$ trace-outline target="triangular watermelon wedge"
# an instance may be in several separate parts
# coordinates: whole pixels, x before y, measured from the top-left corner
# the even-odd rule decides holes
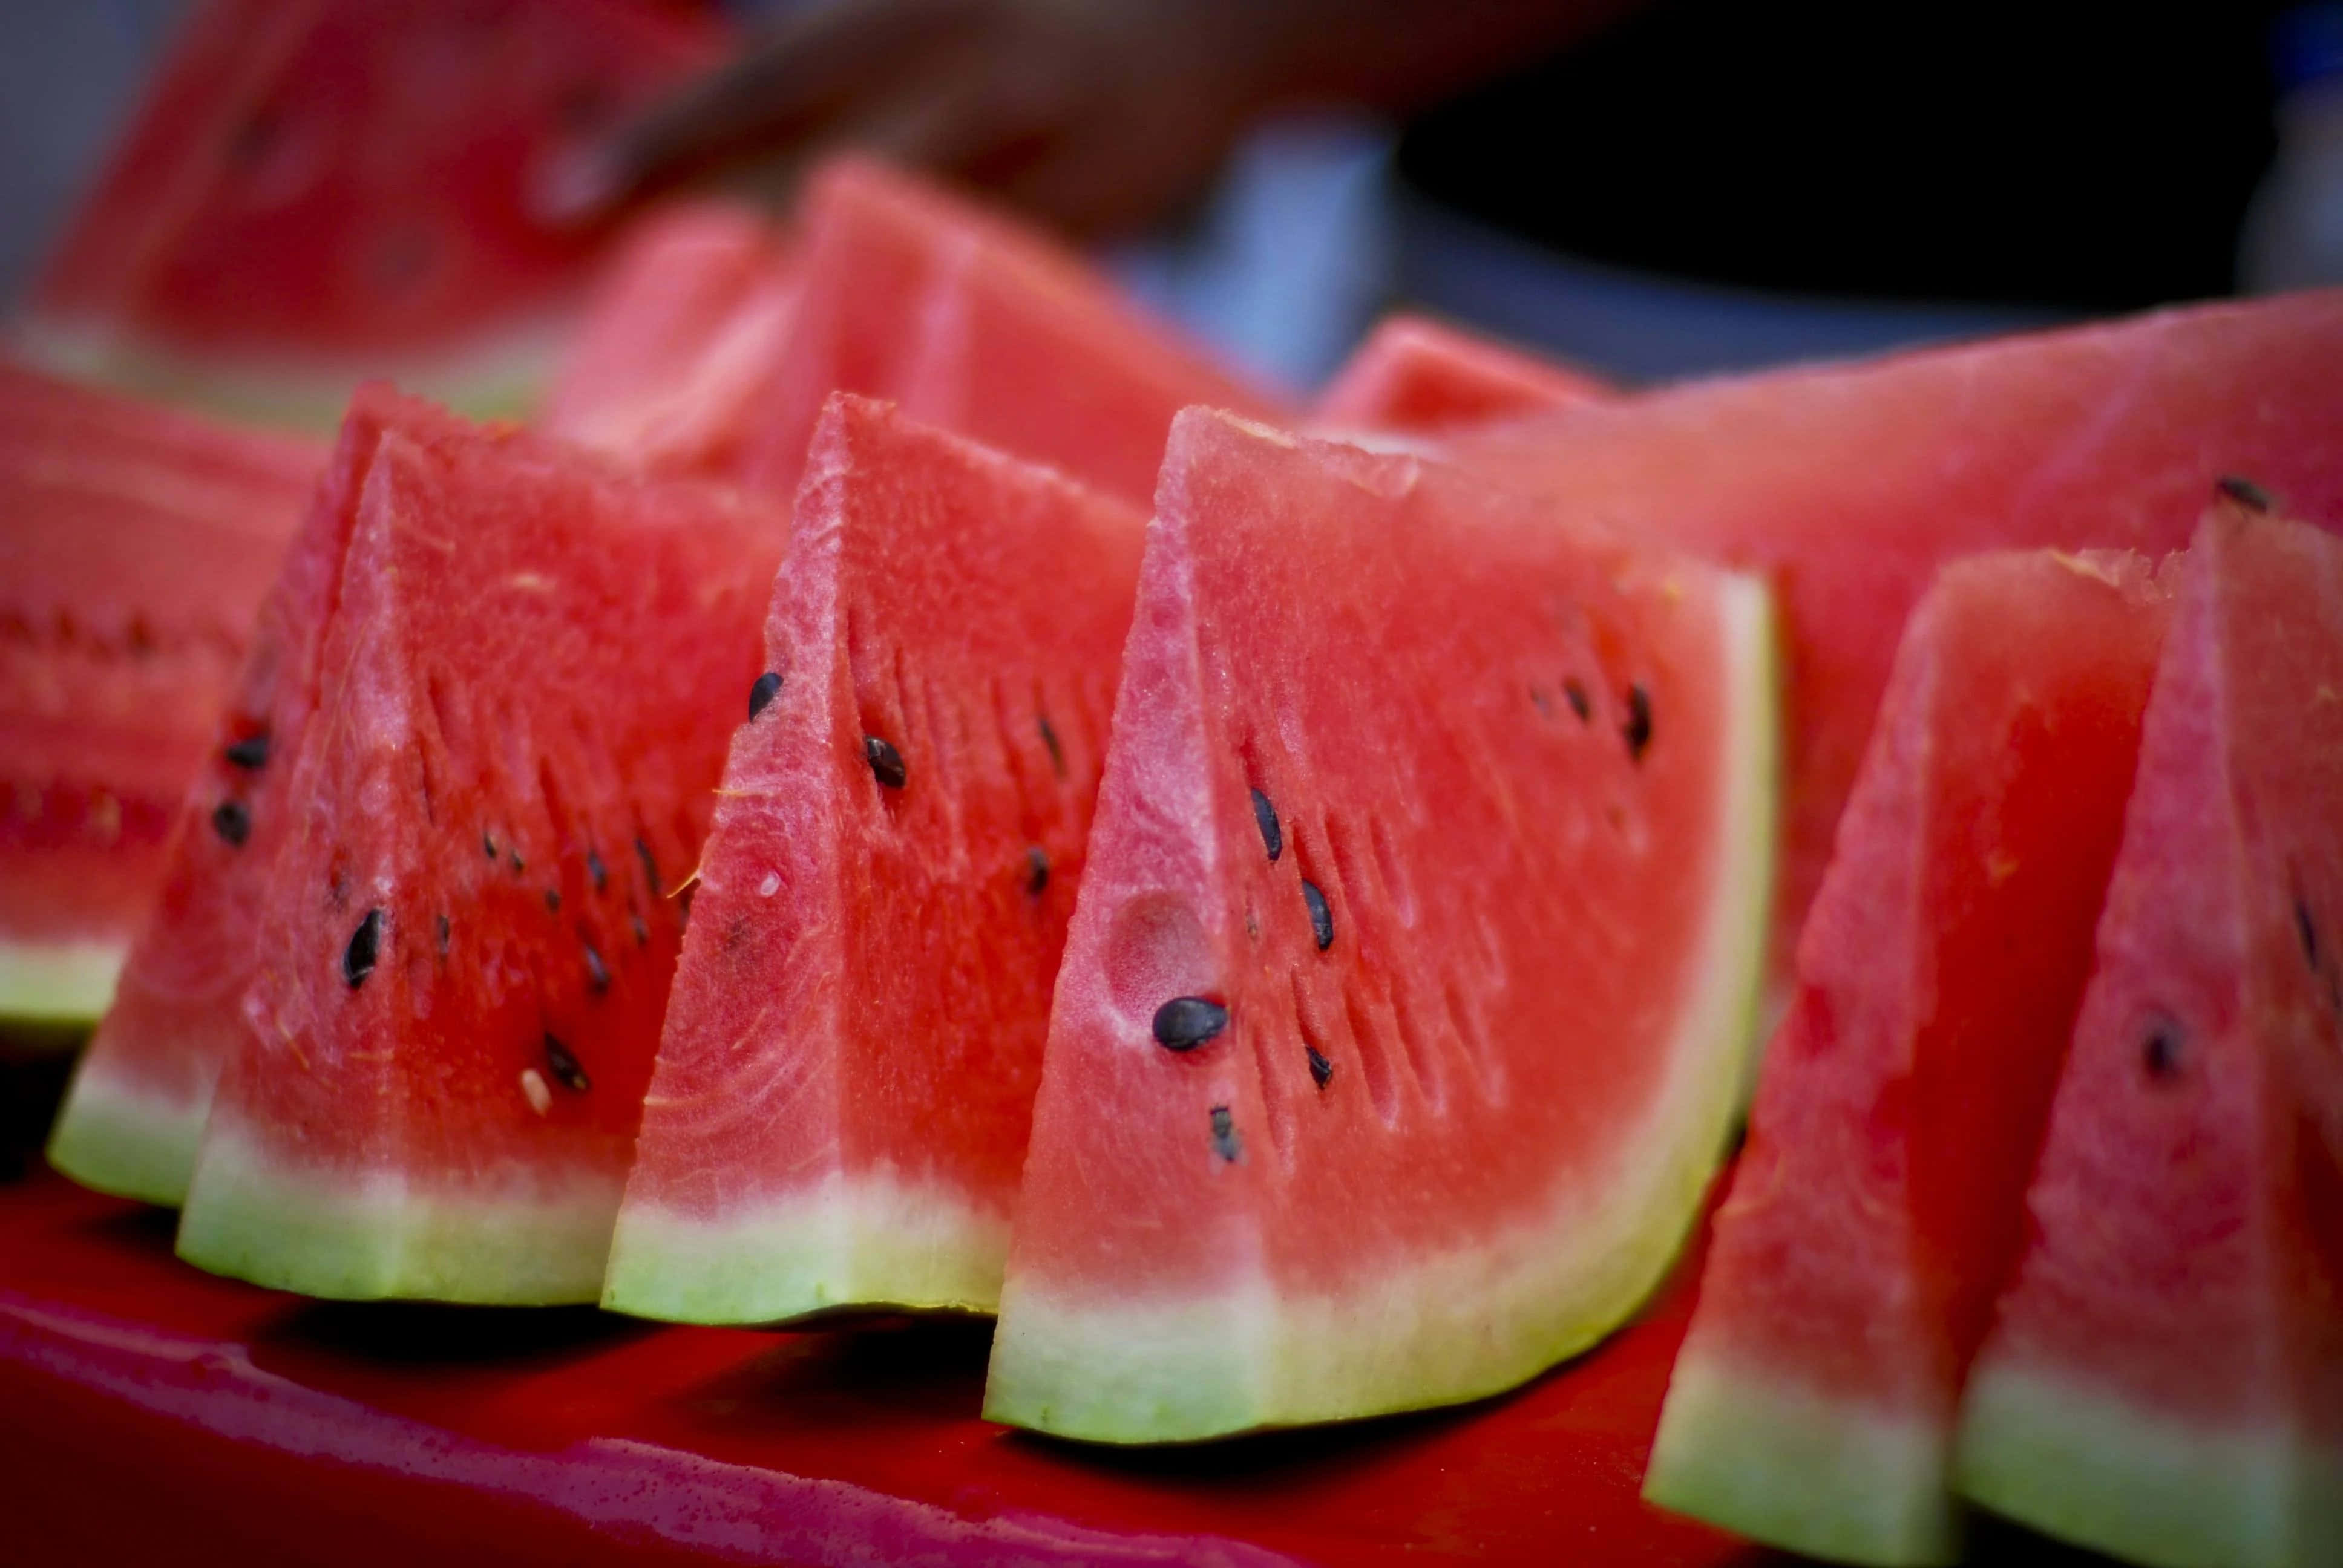
[[[1785,844],[1775,931],[1776,980],[1785,980],[1805,912],[1820,883],[1906,616],[1943,562],[1994,548],[2127,548],[2155,556],[2184,546],[2210,488],[2222,475],[2250,475],[2315,523],[2343,524],[2343,289],[2158,313],[2124,322],[1906,354],[1873,362],[1785,370],[1594,402],[1456,438],[1452,456],[1508,487],[1553,498],[1576,517],[1768,573],[1780,597],[1790,673]]]
[[[542,377],[603,236],[549,224],[531,210],[530,186],[545,158],[721,54],[722,34],[709,19],[641,0],[210,0],[192,10],[131,126],[37,282],[15,337],[26,351],[66,369],[274,417],[329,426],[358,382],[383,376],[477,411],[515,411]]]
[[[2169,583],[2136,555],[1993,552],[1948,566],[1912,614],[1828,873],[1802,937],[1795,1000],[1767,1050],[1747,1142],[1715,1227],[1691,1330],[1678,1356],[1644,1484],[1651,1500],[1775,1544],[1825,1557],[1882,1564],[1951,1562],[1959,1550],[1950,1446],[1961,1382],[2019,1246],[2023,1199],[2091,961],[2091,943],[2137,760],[2140,726],[2169,613]]]
[[[764,696],[733,742],[611,1261],[604,1304],[644,1316],[764,1322],[853,1305],[990,1310],[996,1302],[1059,956],[1075,898],[1145,532],[1144,515],[1043,470],[912,422],[883,405],[834,397],[814,439],[790,555],[774,589]]]
[[[858,156],[829,161],[809,178],[799,214],[802,274],[795,326],[759,396],[740,475],[777,495],[794,492],[819,411],[833,389],[892,399],[910,416],[1030,459],[1051,463],[1087,484],[1143,508],[1150,501],[1170,422],[1181,407],[1200,402],[1275,417],[1276,400],[1213,367],[1203,353],[1142,313],[1096,271],[1035,233],[935,186]]]
[[[1454,435],[1461,427],[1559,408],[1613,395],[1611,388],[1594,377],[1432,317],[1402,312],[1386,317],[1334,374],[1312,407],[1312,421],[1325,428],[1397,432],[1429,437]]]
[[[50,1141],[48,1159],[69,1177],[102,1191],[173,1206],[181,1202],[218,1072],[245,1032],[240,1000],[261,960],[253,934],[268,877],[295,806],[289,774],[318,701],[323,631],[334,610],[357,505],[386,427],[399,427],[414,440],[455,439],[464,428],[454,417],[376,386],[357,396],[305,517],[260,607],[236,687],[180,806],[156,903],[142,920],[110,1007],[78,1067]]]
[[[308,441],[250,432],[70,385],[0,362],[0,1018],[84,1026],[105,1010],[126,950],[164,875],[169,830],[236,672],[252,618],[295,525],[325,450]]]
[[[1208,410],[1188,410],[1173,427],[1127,649],[1089,862],[1060,975],[985,1402],[990,1418],[1106,1442],[1180,1440],[1464,1400],[1508,1387],[1609,1332],[1657,1283],[1690,1228],[1731,1129],[1752,1034],[1768,893],[1775,704],[1767,597],[1751,578],[1574,534],[1565,515],[1500,496],[1431,463],[1299,439]]]
[[[2051,1533],[2142,1563],[2297,1568],[2343,1562],[2343,541],[2231,506],[2197,531],[2145,724],[2139,767],[2097,943],[2097,958],[2026,1206],[2026,1247],[1969,1383],[1958,1441],[1958,1482],[1970,1498]]]

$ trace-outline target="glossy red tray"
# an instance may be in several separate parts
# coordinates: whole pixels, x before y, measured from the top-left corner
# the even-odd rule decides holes
[[[1641,1503],[1637,1483],[1690,1294],[1679,1279],[1644,1318],[1594,1352],[1507,1397],[1464,1409],[1168,1451],[1108,1452],[1016,1433],[978,1417],[989,1325],[964,1322],[897,1322],[809,1333],[653,1327],[582,1309],[524,1310],[313,1302],[210,1277],[172,1257],[170,1215],[85,1193],[37,1166],[0,1191],[0,1558],[10,1564],[127,1563],[398,1564],[654,1563],[693,1558],[754,1563],[1492,1563],[1756,1564],[1770,1555]],[[1980,1557],[2047,1556],[2035,1543],[2003,1533]]]

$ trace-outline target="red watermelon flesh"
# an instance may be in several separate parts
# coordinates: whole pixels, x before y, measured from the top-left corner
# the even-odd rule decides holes
[[[1950,1445],[1961,1382],[2019,1246],[2024,1193],[2091,961],[2092,939],[2134,777],[2141,723],[2169,612],[2169,582],[2137,556],[1990,553],[1948,566],[1913,611],[1826,877],[1802,936],[1795,1001],[1767,1051],[1747,1143],[1715,1226],[1692,1329],[1677,1361],[1644,1487],[1652,1500],[1767,1542],[1815,1555],[1878,1563],[1950,1562],[1960,1550],[1950,1486]]]
[[[1429,437],[1453,435],[1462,427],[1567,407],[1612,395],[1611,389],[1597,378],[1435,319],[1401,312],[1385,317],[1330,380],[1312,407],[1313,421],[1327,427],[1393,431]]]
[[[182,1201],[218,1072],[246,1031],[240,1000],[263,960],[253,935],[270,873],[296,809],[290,775],[318,701],[323,636],[338,598],[351,527],[386,429],[397,427],[417,442],[468,439],[464,422],[376,385],[357,394],[300,526],[259,608],[244,661],[183,792],[157,899],[140,922],[113,1001],[80,1063],[51,1138],[49,1160],[69,1176],[99,1190],[174,1206]]]
[[[751,405],[791,327],[797,287],[789,251],[759,211],[735,204],[704,199],[648,214],[631,231],[583,311],[578,329],[537,418],[538,428],[659,473],[728,474],[738,468]]]
[[[2157,555],[2183,546],[2211,486],[2224,474],[2251,477],[2322,527],[2343,521],[2343,289],[2168,312],[2111,325],[1700,384],[1643,397],[1587,404],[1455,442],[1455,457],[1512,487],[1554,498],[1577,516],[1768,572],[1781,598],[1789,658],[1788,814],[1776,931],[1776,969],[1786,969],[1799,926],[1830,856],[1834,829],[1857,769],[1906,616],[1943,561],[1986,548],[2108,548]]]
[[[604,1304],[653,1317],[765,1322],[854,1304],[990,1310],[996,1302],[1059,956],[1073,907],[1145,529],[1144,515],[1043,470],[911,422],[881,404],[834,397],[814,438],[792,546],[768,621],[767,667],[779,681],[736,738],[695,892],[694,914],[613,1250]]]
[[[729,493],[626,482],[584,458],[502,434],[421,429],[388,423],[351,498],[346,557],[316,667],[316,714],[290,755],[284,835],[253,924],[259,963],[244,1000],[247,1029],[224,1069],[199,1149],[179,1232],[180,1254],[206,1268],[314,1294],[539,1302],[595,1298],[687,909],[668,892],[698,851],[738,702],[756,671],[756,630],[777,561],[769,520]]]
[[[1143,568],[1084,880],[1060,974],[987,1390],[990,1417],[1101,1442],[1170,1441],[1469,1399],[1513,1384],[1608,1332],[1658,1281],[1688,1230],[1734,1120],[1760,976],[1770,848],[1772,675],[1765,592],[1751,578],[1574,534],[1548,508],[1511,500],[1421,459],[1293,438],[1212,411],[1190,410],[1174,425]]]
[[[2197,532],[2146,719],[2139,768],[2097,942],[2097,958],[2026,1206],[2026,1246],[1969,1383],[1958,1443],[1958,1484],[1970,1498],[2052,1533],[2146,1563],[2306,1567],[2343,1562],[2343,545],[2312,528],[2225,508]]]
[[[82,388],[0,364],[0,1017],[86,1022],[104,1009],[125,950],[162,876],[167,833],[239,662],[250,619],[294,527],[321,450],[305,441],[259,435]]]
[[[474,407],[512,407],[538,377],[600,236],[542,222],[530,209],[530,185],[548,156],[719,55],[721,37],[706,21],[631,0],[212,0],[190,16],[124,139],[35,286],[22,339],[39,354],[79,369],[218,402],[317,420],[333,417],[357,380],[382,374]]]
[[[860,157],[845,156],[822,166],[810,180],[801,212],[803,274],[795,328],[761,395],[743,470],[749,481],[782,495],[794,490],[817,416],[833,389],[893,399],[910,416],[1030,459],[1052,463],[1083,482],[1142,508],[1150,503],[1169,425],[1179,408],[1196,402],[1275,416],[1272,400],[1216,368],[1163,326],[1142,315],[1097,272],[1034,233],[932,186]]]

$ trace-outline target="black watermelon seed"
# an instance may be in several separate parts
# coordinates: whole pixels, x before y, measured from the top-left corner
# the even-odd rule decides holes
[[[1046,714],[1038,717],[1039,734],[1049,753],[1054,771],[1062,779],[1067,771],[1061,740]]]
[[[2234,475],[2223,475],[2216,480],[2217,494],[2257,512],[2268,513],[2275,509],[2275,499],[2267,489],[2248,478]]]
[[[779,672],[768,670],[759,675],[754,682],[749,692],[748,709],[749,721],[753,722],[761,713],[781,689],[784,679]]]
[[[1226,1007],[1202,997],[1177,997],[1160,1006],[1152,1019],[1152,1033],[1158,1043],[1173,1051],[1188,1051],[1219,1035],[1226,1027],[1229,1016]]]
[[[630,914],[629,918],[632,933],[639,947],[647,945],[649,937],[648,928],[639,914]]]
[[[1322,1091],[1327,1086],[1334,1073],[1334,1064],[1313,1046],[1306,1047],[1310,1070],[1316,1087]]]
[[[591,942],[582,942],[583,957],[590,989],[598,994],[607,991],[609,984],[609,974],[602,957]]]
[[[1302,895],[1308,910],[1313,937],[1317,949],[1322,952],[1331,947],[1334,935],[1333,920],[1331,909],[1322,890],[1312,882],[1305,879],[1302,882]]]
[[[1632,760],[1640,763],[1651,742],[1653,732],[1653,718],[1649,695],[1644,686],[1638,683],[1630,686],[1628,696],[1628,716],[1622,729]]]
[[[508,858],[510,868],[517,875],[526,870],[526,861],[518,850],[514,849],[508,851]]]
[[[644,869],[649,889],[655,896],[662,892],[662,883],[653,853],[642,838],[637,837],[633,843]]]
[[[1282,849],[1282,834],[1279,819],[1272,803],[1260,789],[1252,789],[1251,795],[1253,814],[1263,842],[1268,859],[1273,864],[1281,859]]]
[[[576,1058],[563,1043],[548,1031],[543,1037],[544,1055],[554,1079],[564,1087],[575,1092],[585,1093],[590,1087],[590,1081]]]
[[[1026,888],[1029,894],[1038,896],[1047,888],[1051,873],[1051,863],[1045,851],[1038,846],[1029,847],[1026,857],[1027,870]]]
[[[1541,688],[1533,684],[1528,689],[1530,699],[1542,717],[1552,717],[1553,708],[1551,697]]]
[[[248,839],[251,829],[249,812],[242,803],[228,799],[219,804],[211,815],[211,823],[216,834],[230,846],[240,847]]]
[[[1592,713],[1591,699],[1585,687],[1575,678],[1569,678],[1564,684],[1564,694],[1574,712],[1582,722],[1591,722]]]
[[[907,783],[907,769],[903,759],[892,745],[880,737],[866,735],[863,742],[866,759],[876,780],[884,787],[894,789],[901,789]]]
[[[2180,1026],[2167,1019],[2160,1019],[2150,1027],[2143,1044],[2143,1060],[2148,1075],[2157,1081],[2168,1081],[2178,1076],[2182,1068],[2183,1040]]]
[[[256,771],[265,767],[270,753],[270,736],[265,729],[234,742],[226,748],[223,754],[226,761],[241,769]]]
[[[595,891],[599,892],[606,890],[608,879],[607,868],[596,851],[589,849],[586,855],[586,866]]]
[[[381,909],[376,908],[370,910],[356,929],[346,948],[341,962],[342,973],[347,986],[353,990],[357,989],[376,967],[383,917]]]
[[[493,861],[498,857],[498,849],[492,836],[484,830],[482,839],[484,853],[487,859]]]
[[[1235,1130],[1230,1108],[1224,1105],[1212,1107],[1211,1112],[1211,1126],[1214,1151],[1226,1161],[1236,1161],[1242,1151],[1242,1141]]]
[[[443,914],[436,918],[436,944],[437,952],[443,956],[448,952],[450,945],[451,925],[449,918]]]
[[[2315,972],[2318,966],[2318,943],[2317,929],[2306,901],[2298,897],[2294,901],[2294,912],[2299,942],[2307,963]]]
[[[549,911],[558,912],[560,907],[561,899],[558,890],[549,888],[545,890],[544,897],[546,904]]]

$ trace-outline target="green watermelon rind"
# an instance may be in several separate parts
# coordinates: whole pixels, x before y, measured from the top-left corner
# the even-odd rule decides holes
[[[618,1183],[598,1171],[561,1181],[554,1172],[529,1171],[535,1192],[435,1193],[415,1191],[387,1172],[367,1176],[272,1164],[216,1120],[205,1135],[177,1236],[179,1258],[212,1272],[315,1297],[341,1300],[417,1298],[472,1304],[540,1305],[589,1303],[598,1300]]]
[[[1970,1501],[2053,1536],[2153,1568],[2304,1568],[2343,1562],[2343,1450],[2309,1450],[2290,1432],[2207,1428],[2174,1420],[2102,1388],[2089,1387],[2045,1370],[2005,1362],[1981,1370],[1966,1392],[1954,1460],[1956,1487]]]
[[[1745,1057],[1757,1042],[1778,828],[1780,703],[1778,648],[1771,596],[1755,578],[1721,576],[1718,589],[1732,733],[1721,744],[1720,871],[1703,962],[1680,1019],[1675,1079],[1654,1107],[1645,1133],[1624,1144],[1617,1181],[1591,1215],[1576,1192],[1558,1197],[1549,1221],[1383,1276],[1375,1290],[1354,1299],[1280,1299],[1265,1288],[1197,1300],[1098,1305],[1050,1299],[1044,1289],[1013,1277],[1006,1283],[983,1410],[986,1419],[1101,1444],[1177,1442],[1465,1402],[1504,1392],[1606,1337],[1663,1282],[1693,1229],[1739,1117]]]
[[[70,1113],[58,1116],[45,1152],[50,1165],[80,1184],[104,1193],[167,1207],[178,1207],[185,1198],[188,1171],[193,1168],[205,1121],[205,1104],[172,1103],[122,1081],[94,1078],[91,1070],[96,1057],[84,1056],[65,1102]]]
[[[775,1324],[811,1318],[845,1309],[991,1313],[996,1310],[1009,1243],[1008,1216],[974,1210],[960,1193],[872,1173],[832,1176],[815,1189],[717,1223],[634,1204],[622,1211],[600,1302],[608,1310],[656,1320],[698,1323]]]
[[[127,943],[99,940],[51,941],[15,940],[0,941],[0,1020],[38,1025],[93,1025],[110,1005]]]
[[[1897,1568],[1955,1563],[1962,1551],[1959,1513],[1945,1483],[1951,1458],[1946,1435],[1936,1423],[1869,1411],[1755,1369],[1720,1363],[1716,1358],[1680,1356],[1673,1373],[1642,1491],[1645,1501],[1766,1543],[1816,1557]]]

